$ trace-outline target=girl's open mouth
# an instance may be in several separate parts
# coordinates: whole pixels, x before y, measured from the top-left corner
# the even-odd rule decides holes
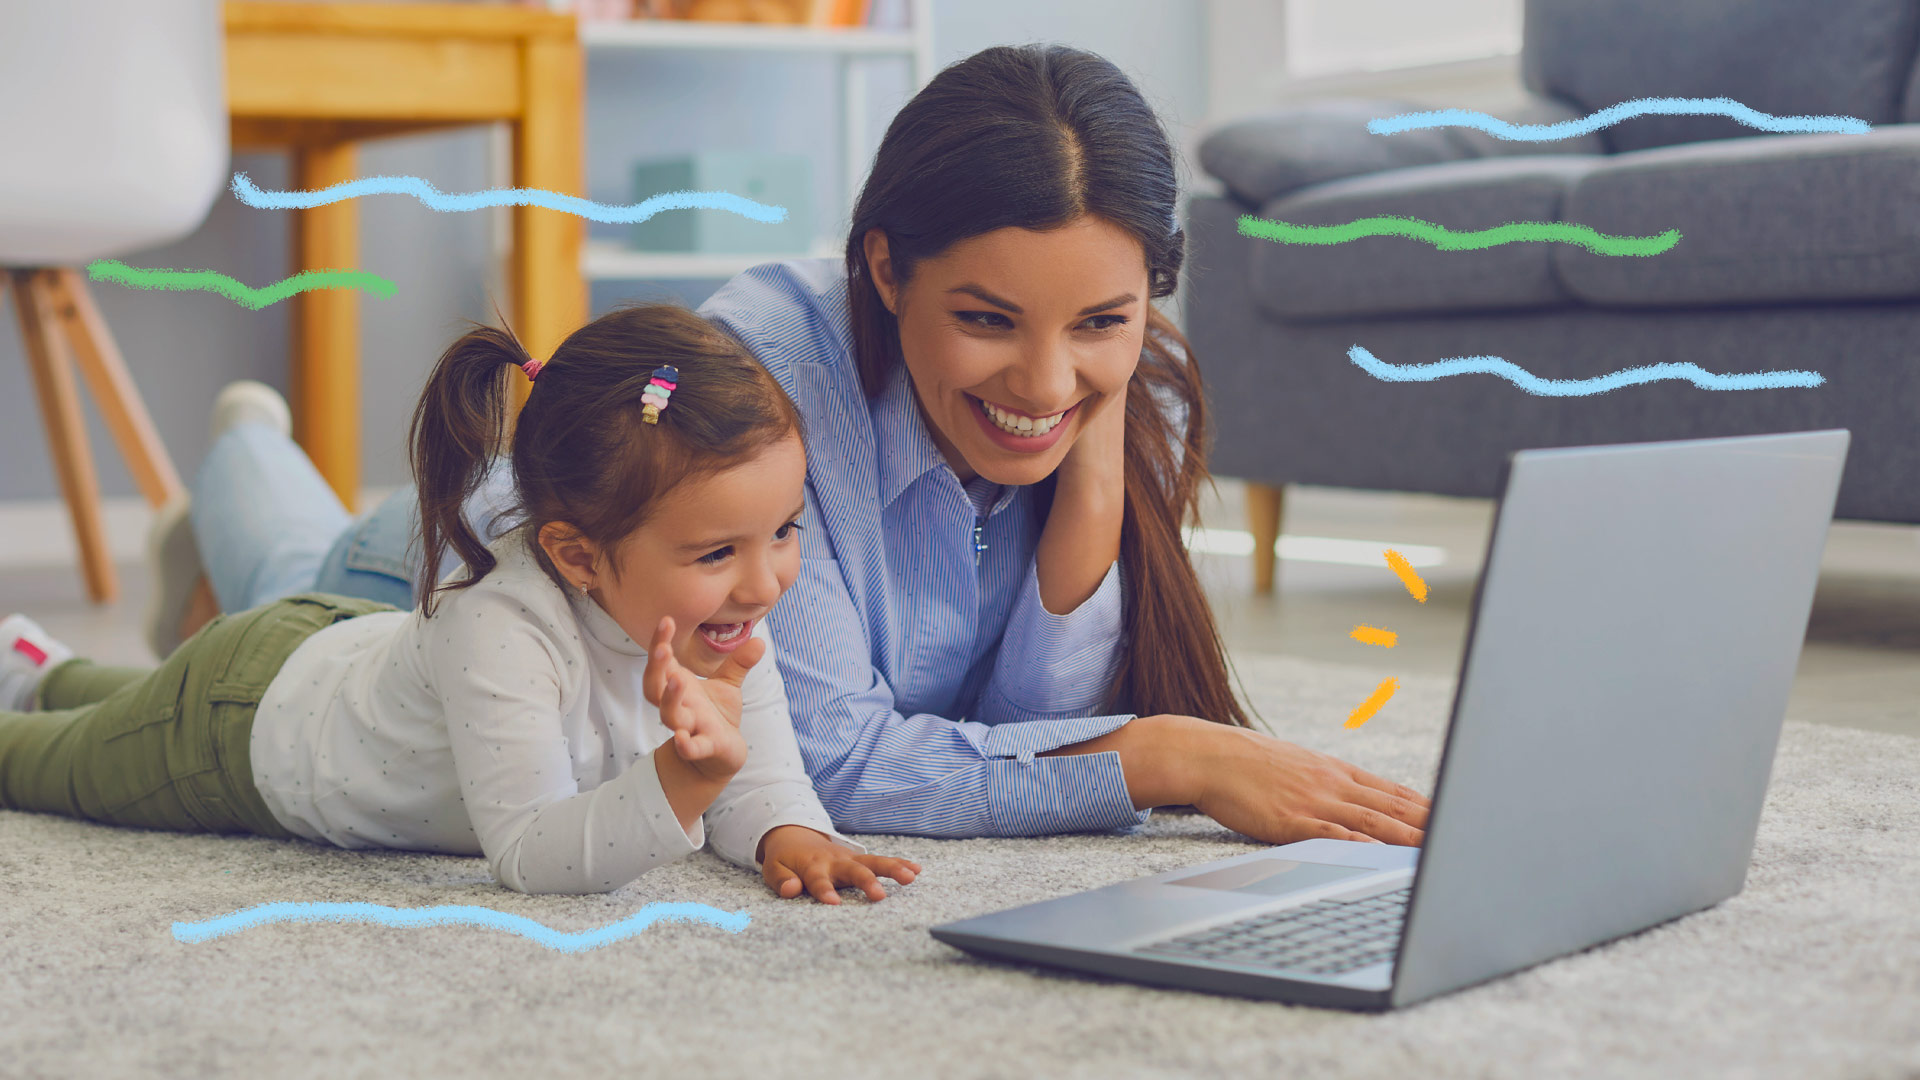
[[[702,623],[698,628],[699,635],[709,648],[718,653],[731,653],[752,636],[753,620],[743,622],[727,623]]]

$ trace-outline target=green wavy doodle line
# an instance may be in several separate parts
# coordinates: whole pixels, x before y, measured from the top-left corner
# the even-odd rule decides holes
[[[1342,225],[1302,225],[1245,215],[1238,219],[1239,234],[1288,244],[1333,245],[1371,236],[1397,236],[1426,242],[1443,251],[1469,251],[1520,242],[1551,242],[1575,245],[1599,255],[1646,257],[1670,251],[1681,239],[1681,233],[1673,228],[1655,236],[1615,236],[1602,234],[1585,225],[1554,222],[1512,222],[1483,230],[1458,232],[1421,219],[1392,216],[1365,217]]]
[[[302,292],[317,289],[360,289],[384,298],[393,296],[397,290],[395,282],[371,273],[352,270],[317,270],[302,272],[261,288],[249,287],[229,276],[211,270],[147,269],[131,267],[116,260],[97,260],[86,266],[89,280],[109,282],[143,290],[204,291],[214,292],[249,310],[258,310]]]

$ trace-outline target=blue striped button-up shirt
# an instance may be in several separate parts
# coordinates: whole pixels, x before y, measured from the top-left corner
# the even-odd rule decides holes
[[[1122,623],[1120,569],[1116,562],[1092,596],[1069,615],[1050,614],[1040,601],[1035,552],[1044,521],[1030,488],[964,488],[931,440],[904,368],[871,400],[863,393],[852,352],[845,275],[836,261],[820,259],[761,265],[733,279],[700,309],[739,337],[790,394],[804,417],[809,458],[800,577],[768,618],[803,757],[825,807],[841,830],[962,837],[1031,835],[1126,827],[1148,816],[1134,809],[1116,752],[1037,758],[1041,752],[1103,735],[1129,722],[1132,715],[1097,715],[1117,667]]]

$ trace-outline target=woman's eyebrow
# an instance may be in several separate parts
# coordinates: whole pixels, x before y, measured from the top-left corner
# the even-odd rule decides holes
[[[964,284],[950,289],[948,293],[964,293],[1015,314],[1024,314],[1023,309],[1010,301],[1005,300],[975,284]],[[1079,316],[1089,315],[1134,303],[1138,299],[1135,294],[1125,293],[1110,300],[1081,309]]]

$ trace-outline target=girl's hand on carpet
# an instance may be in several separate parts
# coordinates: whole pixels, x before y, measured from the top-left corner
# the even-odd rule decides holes
[[[1194,805],[1223,825],[1266,843],[1283,844],[1317,837],[1418,846],[1423,840],[1431,802],[1414,790],[1373,775],[1340,759],[1244,729],[1209,724],[1205,744],[1196,751],[1195,775],[1203,779]]]
[[[822,833],[801,826],[783,825],[770,830],[762,839],[759,857],[763,867],[763,879],[782,899],[793,899],[809,891],[821,904],[840,905],[839,888],[848,887],[862,889],[869,901],[881,901],[887,896],[878,879],[882,875],[902,884],[911,883],[920,871],[920,865],[904,859],[857,853],[836,843]]]

